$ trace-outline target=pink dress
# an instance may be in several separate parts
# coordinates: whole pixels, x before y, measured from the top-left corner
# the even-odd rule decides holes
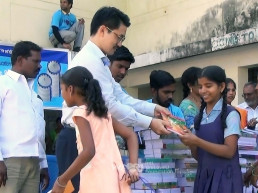
[[[100,118],[94,115],[94,113],[87,115],[86,110],[86,106],[80,106],[79,108],[74,110],[73,116],[79,116],[85,118],[90,124],[95,145],[95,155],[91,161],[81,170],[80,175],[80,189],[79,193],[131,193],[131,189],[129,185],[124,180],[121,180],[125,172],[124,166],[121,157],[115,138],[114,132],[112,124],[112,120],[110,114],[108,114],[108,118]],[[78,153],[82,152],[82,145],[79,133],[78,128],[76,128],[77,143]],[[75,125],[76,123],[74,119]]]

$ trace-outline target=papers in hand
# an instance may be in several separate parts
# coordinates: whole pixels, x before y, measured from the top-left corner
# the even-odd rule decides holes
[[[163,120],[169,122],[170,126],[171,127],[167,127],[167,131],[168,130],[175,133],[179,135],[183,135],[185,133],[184,130],[187,130],[185,123],[186,122],[174,116],[171,117],[162,113],[161,112],[162,118]]]

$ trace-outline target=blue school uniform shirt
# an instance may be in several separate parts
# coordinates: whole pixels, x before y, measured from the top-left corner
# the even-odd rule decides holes
[[[229,113],[226,119],[226,122],[227,128],[224,129],[224,138],[225,138],[231,135],[235,134],[240,136],[241,135],[240,130],[241,130],[240,125],[240,117],[238,112],[237,111],[233,111]],[[215,105],[212,110],[208,115],[206,112],[206,107],[203,111],[203,117],[201,123],[202,124],[207,124],[213,122],[221,112],[222,111],[223,99],[221,98]]]
[[[171,113],[173,116],[180,118],[180,119],[185,120],[184,117],[184,116],[180,108],[172,104],[171,103],[169,107],[168,108],[168,109]],[[153,99],[150,99],[146,101],[149,101],[147,102],[153,103]]]
[[[54,26],[58,27],[59,31],[62,30],[69,30],[77,20],[76,21],[76,16],[74,14],[70,13],[67,14],[61,10],[59,10],[55,12],[52,18],[51,26],[49,32],[49,37],[51,37],[53,35],[52,26]]]

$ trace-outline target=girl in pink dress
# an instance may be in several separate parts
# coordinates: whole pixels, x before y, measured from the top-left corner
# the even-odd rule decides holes
[[[74,67],[66,72],[62,77],[61,84],[62,95],[68,107],[77,106],[79,107],[73,111],[73,120],[76,125],[78,156],[69,168],[60,176],[57,179],[52,190],[52,193],[63,193],[67,182],[76,174],[80,171],[80,189],[79,193],[131,193],[130,184],[136,181],[139,179],[139,174],[137,169],[138,151],[138,144],[137,137],[132,130],[124,126],[117,121],[111,118],[102,96],[101,89],[97,80],[93,79],[92,75],[85,67]],[[129,159],[130,165],[128,174],[126,173],[115,138],[114,131],[123,137],[127,141],[129,153]]]

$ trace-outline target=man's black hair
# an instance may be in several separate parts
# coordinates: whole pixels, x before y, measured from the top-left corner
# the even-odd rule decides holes
[[[150,87],[155,89],[157,90],[166,86],[176,83],[176,82],[173,76],[169,73],[165,71],[161,70],[153,70],[150,75]]]
[[[135,60],[132,54],[125,46],[120,46],[122,47],[118,47],[114,53],[113,55],[109,55],[108,57],[112,64],[113,61],[119,61],[123,60],[127,61],[131,63],[134,63],[135,61]]]
[[[70,3],[71,5],[71,9],[73,5],[73,0],[67,0],[69,5]]]
[[[114,29],[118,29],[122,23],[127,27],[131,26],[130,25],[130,20],[128,16],[118,9],[114,7],[102,7],[97,11],[93,17],[91,24],[90,33],[90,35],[95,35],[97,31],[101,25],[105,25],[107,27],[112,30]]]
[[[22,57],[26,58],[31,56],[31,51],[34,51],[41,52],[42,48],[40,47],[36,44],[32,42],[28,41],[21,41],[17,43],[16,43],[13,49],[11,56],[11,60],[12,66],[16,63],[18,56],[22,56]]]

